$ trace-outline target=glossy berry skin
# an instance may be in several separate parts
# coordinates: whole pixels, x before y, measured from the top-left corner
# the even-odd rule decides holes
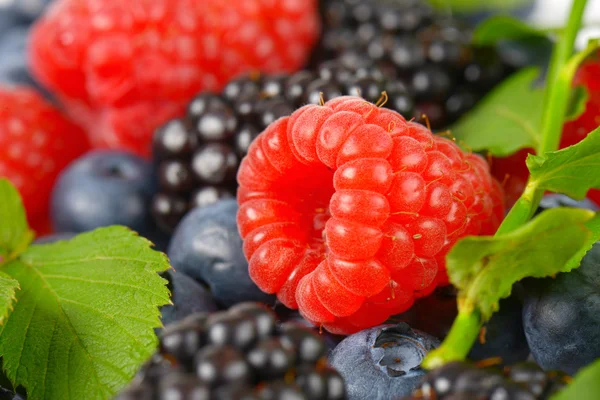
[[[478,156],[465,154],[451,141],[434,135],[422,125],[406,121],[397,112],[379,108],[361,98],[346,96],[331,100],[323,105],[308,105],[270,125],[251,145],[238,173],[240,207],[237,219],[251,278],[264,292],[277,294],[279,300],[289,308],[296,309],[308,320],[334,333],[348,334],[383,322],[390,316],[409,309],[415,298],[431,293],[437,285],[447,283],[443,257],[458,238],[467,234],[493,233],[504,213],[501,189],[491,178],[486,162]]]
[[[470,363],[453,361],[427,373],[411,396],[401,398],[405,400],[440,400],[473,399],[491,400],[496,399],[543,400],[549,399],[560,390],[565,387],[569,379],[566,375],[559,372],[544,372],[536,363],[520,363],[505,367],[502,370],[494,367],[480,368]]]
[[[349,400],[369,398],[375,400],[393,399],[410,394],[425,373],[420,367],[421,362],[428,352],[439,345],[439,341],[426,333],[411,329],[405,322],[395,325],[385,325],[361,331],[346,338],[334,349],[329,358],[330,365],[340,372],[346,381]]]
[[[184,273],[194,279],[207,285],[218,304],[225,307],[244,301],[262,301],[266,303],[273,303],[273,297],[261,292],[250,278],[248,271],[248,265],[242,250],[242,241],[239,235],[236,220],[237,204],[235,199],[220,201],[207,207],[193,210],[184,218],[174,233],[167,252],[173,267],[176,271]]]
[[[49,231],[49,204],[52,188],[58,175],[66,165],[89,149],[89,144],[82,130],[68,120],[55,108],[34,91],[25,87],[5,88],[0,87],[0,177],[5,177],[15,185],[23,199],[30,225],[41,235]]]
[[[153,130],[166,121],[183,113],[186,103],[200,90],[219,90],[233,77],[251,70],[278,72],[292,71],[303,65],[318,32],[318,19],[315,0],[294,3],[259,0],[224,2],[220,0],[195,1],[191,0],[121,1],[59,0],[37,23],[32,32],[30,52],[31,66],[35,76],[62,99],[70,114],[86,127],[95,146],[129,150],[148,157]]]
[[[94,150],[79,158],[69,165],[60,175],[53,190],[51,206],[53,227],[59,232],[85,232],[100,227],[118,224],[129,227],[144,236],[150,236],[155,229],[150,213],[150,201],[156,189],[151,165],[145,160],[133,154],[121,151],[105,150]]]
[[[190,315],[201,312],[215,312],[218,308],[210,292],[198,282],[181,272],[169,270],[163,274],[168,281],[168,286],[171,296],[172,305],[163,306],[161,309],[161,322],[165,325],[181,320]]]
[[[562,273],[553,278],[526,281],[526,296],[523,312],[523,324],[532,355],[538,364],[546,370],[561,370],[573,375],[580,369],[600,356],[600,338],[597,333],[600,322],[600,289],[598,285],[600,274],[600,244],[596,243],[583,259],[579,268],[567,273]]]
[[[184,399],[197,400],[209,399],[230,400],[295,400],[343,400],[347,399],[344,380],[338,372],[325,365],[326,346],[317,333],[303,326],[292,323],[278,323],[272,310],[261,303],[245,302],[236,305],[225,311],[211,313],[203,312],[191,314],[175,323],[167,325],[160,335],[159,348],[150,361],[143,366],[130,386],[120,393],[116,399],[125,400],[141,399],[180,400]]]

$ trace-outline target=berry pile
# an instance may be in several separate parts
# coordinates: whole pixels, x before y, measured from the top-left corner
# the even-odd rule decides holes
[[[485,47],[473,47],[470,43],[471,30],[449,17],[435,13],[424,0],[367,0],[363,1],[347,0],[324,0],[322,4],[323,23],[324,27],[320,44],[313,57],[312,65],[319,65],[324,61],[336,59],[348,66],[361,65],[375,66],[386,72],[387,77],[396,79],[409,89],[414,107],[413,112],[415,116],[427,115],[434,129],[446,127],[474,105],[480,97],[509,73],[510,69],[494,49]]]
[[[479,399],[483,400],[502,399],[538,400],[547,399],[564,387],[569,382],[569,377],[559,372],[544,372],[540,367],[533,363],[521,363],[499,370],[492,368],[482,369],[470,364],[459,362],[451,362],[425,375],[420,385],[407,400],[438,400]]]
[[[504,211],[501,186],[491,178],[487,164],[480,156],[465,153],[451,140],[437,136],[420,124],[408,122],[397,112],[381,108],[358,97],[346,96],[333,99],[322,105],[307,105],[273,123],[252,142],[238,172],[239,191],[238,227],[244,242],[244,251],[249,263],[250,276],[263,291],[277,294],[280,301],[289,308],[298,309],[307,320],[334,333],[348,334],[378,324],[410,307],[416,297],[428,294],[438,285],[447,283],[444,257],[456,240],[465,235],[493,233],[502,219]]]
[[[182,113],[186,104],[199,90],[219,90],[234,76],[255,69],[267,72],[293,71],[304,65],[318,34],[318,18],[315,0],[297,2],[262,0],[225,1],[219,0],[125,0],[58,0],[37,23],[31,35],[30,53],[34,75],[60,98],[73,118],[86,128],[95,146],[127,149],[142,155],[149,155],[151,136],[155,128],[165,121]]]
[[[315,73],[304,70],[291,75],[281,74],[266,75],[254,74],[242,76],[229,82],[220,94],[202,92],[189,103],[185,117],[172,119],[160,127],[155,133],[153,141],[153,158],[157,165],[160,189],[153,202],[153,214],[158,224],[167,232],[172,231],[186,212],[192,208],[205,206],[223,198],[234,197],[237,187],[235,180],[240,160],[247,154],[249,146],[256,136],[277,119],[289,115],[298,108],[306,104],[319,104],[323,101],[344,95],[356,95],[374,103],[386,92],[386,107],[394,109],[409,118],[412,114],[414,105],[406,87],[400,82],[387,79],[384,72],[375,67],[347,67],[337,61],[323,63]]]
[[[161,335],[159,352],[140,372],[134,382],[118,396],[117,400],[158,399],[192,399],[196,400],[221,399],[298,399],[341,400],[346,398],[343,378],[334,370],[325,366],[326,345],[312,330],[294,323],[277,324],[274,313],[258,303],[241,303],[225,312],[193,314],[181,321],[167,326]]]

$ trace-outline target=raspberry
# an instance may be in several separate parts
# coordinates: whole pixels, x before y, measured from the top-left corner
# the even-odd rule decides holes
[[[254,140],[241,164],[238,174],[239,228],[252,279],[266,293],[276,293],[280,301],[289,308],[297,308],[306,319],[335,333],[347,334],[378,324],[410,307],[415,298],[429,294],[436,286],[448,283],[443,258],[458,238],[466,234],[494,233],[503,215],[502,192],[498,183],[491,178],[486,162],[477,155],[463,153],[453,141],[433,135],[427,128],[413,122],[407,122],[398,112],[378,107],[358,97],[346,96],[333,99],[322,105],[307,105],[273,123]]]
[[[22,196],[30,224],[40,234],[49,232],[49,199],[54,182],[59,172],[71,161],[89,149],[89,144],[83,132],[33,90],[21,87],[11,89],[0,87],[0,176],[8,178],[17,188]]]
[[[211,314],[197,313],[167,326],[161,334],[159,349],[154,358],[144,366],[132,383],[117,396],[115,400],[156,399],[306,399],[342,400],[347,398],[343,379],[339,373],[325,365],[327,348],[325,342],[311,329],[292,322],[278,323],[275,314],[268,308],[258,303],[241,303],[225,311]]]
[[[582,140],[591,132],[600,126],[600,59],[591,59],[580,66],[573,82],[573,87],[583,86],[587,88],[589,96],[584,111],[576,120],[568,121],[564,124],[559,148],[564,148],[575,144]],[[514,204],[524,190],[529,173],[525,161],[529,153],[534,153],[534,149],[523,149],[512,155],[502,158],[494,158],[491,166],[492,174],[498,179],[504,182],[503,186],[506,196],[506,203],[510,205]],[[589,190],[588,197],[600,205],[600,190]]]
[[[182,113],[186,103],[200,90],[219,89],[234,76],[252,69],[271,72],[296,70],[304,63],[318,32],[318,21],[315,0],[303,1],[247,0],[230,1],[214,0],[132,0],[124,2],[119,0],[58,0],[36,25],[32,33],[31,58],[34,75],[63,99],[69,113],[84,125],[90,133],[94,146],[124,148],[145,155],[149,154],[152,131],[161,123]]]

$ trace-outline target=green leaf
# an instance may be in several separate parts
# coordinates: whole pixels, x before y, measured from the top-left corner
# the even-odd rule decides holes
[[[589,93],[586,87],[582,86],[578,86],[571,91],[570,101],[566,117],[566,121],[573,121],[579,118],[585,111],[586,107],[589,97]]]
[[[0,353],[7,376],[15,385],[23,385],[27,390],[29,400],[84,399],[88,400],[109,399],[132,378],[137,369],[154,351],[157,341],[153,328],[161,326],[158,307],[170,303],[166,281],[157,274],[170,266],[165,255],[150,249],[150,242],[126,228],[117,226],[84,233],[69,241],[32,246],[17,259],[5,265],[3,270],[21,283],[16,305],[0,332]]]
[[[473,34],[473,43],[476,45],[493,45],[501,40],[515,40],[534,37],[546,37],[546,34],[515,18],[507,16],[496,16],[486,20],[477,27]]]
[[[15,187],[6,178],[0,178],[0,264],[3,258],[12,258],[27,247],[34,237],[34,233],[29,228],[27,222],[24,208],[19,194]]]
[[[583,140],[576,144],[558,151],[546,153],[542,155],[529,155],[527,159],[527,165],[531,174],[531,184],[542,190],[547,190],[558,193],[562,193],[576,199],[583,199],[591,188],[600,188],[600,127],[589,134]]]
[[[507,234],[490,237],[469,237],[459,240],[447,256],[447,266],[450,280],[459,290],[459,298],[466,311],[477,309],[486,321],[497,308],[499,300],[509,296],[514,283],[526,277],[543,277],[570,270],[579,264],[574,265],[576,258],[585,254],[592,233],[585,224],[593,220],[594,212],[581,209],[556,208],[544,212],[525,225]]]
[[[573,381],[562,390],[553,396],[552,395],[551,400],[597,400],[600,392],[600,359],[598,359],[581,370],[575,376]]]
[[[16,300],[16,291],[20,289],[19,282],[4,273],[0,271],[0,325],[3,325],[5,318],[8,316],[9,312],[13,310],[13,304]]]
[[[544,93],[542,88],[534,87],[534,82],[539,76],[539,69],[531,67],[520,71],[514,74],[494,89],[471,111],[458,121],[450,130],[456,139],[466,147],[474,151],[488,150],[495,156],[507,156],[523,148],[537,148],[540,140],[540,129]]]

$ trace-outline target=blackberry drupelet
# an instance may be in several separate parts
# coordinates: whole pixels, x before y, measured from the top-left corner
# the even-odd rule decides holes
[[[537,400],[548,399],[566,385],[570,378],[565,374],[558,372],[544,372],[537,364],[528,362],[520,363],[501,369],[493,367],[479,368],[475,365],[463,362],[451,362],[430,372],[424,376],[419,386],[407,400],[425,400],[476,399],[480,400],[503,399]]]
[[[352,69],[366,69],[376,67],[389,79],[402,83],[409,93],[403,90],[402,107],[395,109],[408,118],[427,115],[433,129],[445,128],[472,107],[481,97],[510,72],[510,68],[493,48],[474,47],[470,43],[471,29],[447,15],[438,15],[422,0],[322,0],[323,34],[319,45],[313,55],[311,65],[317,69],[335,60]],[[371,82],[362,81],[362,94],[370,93]],[[404,106],[408,98],[411,106]],[[395,104],[388,104],[393,109]]]
[[[340,400],[347,398],[342,377],[334,370],[326,367],[326,345],[316,333],[310,329],[295,323],[277,323],[274,312],[259,303],[241,303],[225,311],[211,314],[201,313],[191,315],[179,322],[167,326],[162,333],[158,350],[155,355],[142,369],[131,384],[117,396],[117,400],[162,399],[220,399],[224,400],[259,399]]]

